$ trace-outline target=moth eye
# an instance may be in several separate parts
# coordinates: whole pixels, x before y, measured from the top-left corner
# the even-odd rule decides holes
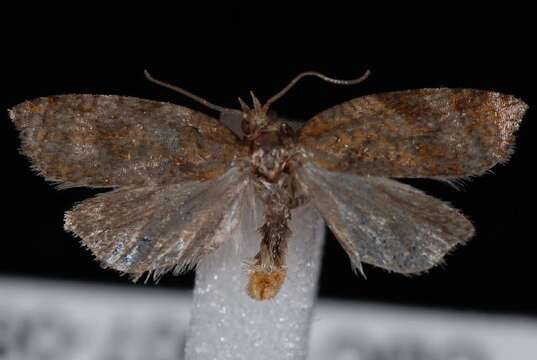
[[[244,120],[242,121],[241,126],[243,132],[248,135],[249,134],[251,133],[250,124],[250,120],[249,122],[246,116],[247,115],[243,115]]]

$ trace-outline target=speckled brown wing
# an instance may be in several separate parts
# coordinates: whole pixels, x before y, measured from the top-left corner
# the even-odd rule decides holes
[[[474,233],[473,226],[463,215],[445,203],[409,186],[387,178],[358,176],[346,173],[339,173],[325,170],[310,163],[296,169],[295,176],[302,189],[312,200],[334,234],[348,254],[354,266],[361,270],[361,262],[372,264],[391,271],[408,274],[424,271],[440,263],[445,254],[456,245],[469,239]]]
[[[206,254],[210,252],[229,239],[234,229],[239,223],[240,208],[248,179],[243,172],[234,167],[216,179],[204,181],[188,181],[178,184],[154,187],[143,187],[131,189],[120,189],[83,201],[65,215],[65,229],[74,233],[80,237],[84,246],[90,249],[98,261],[104,266],[129,274],[136,279],[146,272],[151,272],[157,277],[170,270],[177,272],[193,267]]]
[[[21,103],[10,110],[10,116],[20,132],[23,153],[31,159],[34,168],[49,180],[60,183],[62,187],[81,186],[101,187],[118,186],[141,186],[170,184],[188,180],[212,179],[225,172],[239,150],[236,137],[216,120],[198,112],[176,105],[131,97],[96,95],[64,95],[39,98]]]
[[[374,176],[452,178],[481,174],[496,164],[507,160],[511,152],[514,132],[518,127],[528,105],[513,96],[478,90],[438,88],[402,91],[360,97],[329,109],[312,118],[300,131],[299,141],[312,156],[312,160],[315,164],[328,170]]]

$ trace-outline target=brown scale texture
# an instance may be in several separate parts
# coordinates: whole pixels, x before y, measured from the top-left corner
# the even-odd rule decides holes
[[[280,268],[281,269],[270,271],[270,272],[258,270],[251,273],[249,279],[247,289],[249,296],[256,300],[262,301],[265,300],[269,300],[273,298],[277,295],[285,281],[286,275],[286,269]]]
[[[513,136],[528,106],[513,96],[478,90],[441,88],[403,91],[361,97],[336,106],[317,115],[299,130],[298,142],[282,133],[265,134],[258,145],[265,150],[256,164],[251,155],[248,141],[241,142],[229,129],[210,117],[177,105],[129,97],[97,95],[66,95],[41,98],[21,103],[10,110],[10,116],[20,132],[23,153],[28,156],[39,173],[62,186],[120,187],[113,191],[82,202],[66,214],[65,228],[77,234],[103,265],[139,277],[146,271],[159,275],[170,270],[180,271],[193,266],[205,255],[230,238],[240,221],[241,210],[248,184],[257,186],[257,195],[265,204],[265,224],[262,229],[260,250],[252,265],[247,289],[252,297],[262,300],[275,297],[285,280],[289,209],[309,199],[317,208],[358,269],[363,261],[395,272],[410,273],[424,271],[439,263],[446,253],[472,236],[474,227],[464,216],[448,205],[417,190],[385,177],[425,177],[446,179],[480,175],[498,163],[507,161],[512,151]],[[258,171],[280,168],[267,184]],[[274,146],[281,146],[282,158],[273,154]],[[261,131],[279,127],[274,121]]]
[[[262,236],[259,251],[254,258],[254,262],[250,267],[250,274],[247,289],[248,294],[254,299],[259,300],[266,300],[272,298],[278,293],[286,278],[286,259],[288,247],[288,240],[291,234],[288,224],[291,218],[290,208],[293,197],[289,184],[292,179],[285,174],[278,183],[268,185],[268,188],[259,183],[257,185],[265,204],[264,210],[265,222],[259,230]]]
[[[239,151],[236,137],[216,120],[190,109],[171,104],[129,97],[98,95],[63,95],[35,99],[21,103],[9,111],[10,115],[21,134],[22,152],[30,158],[34,167],[49,180],[61,183],[63,187],[76,186],[106,187],[111,186],[140,186],[170,184],[185,180],[198,180],[211,179],[223,174]]]
[[[313,156],[314,163],[328,170],[353,173],[358,175],[396,177],[423,177],[444,178],[463,177],[482,174],[497,163],[506,161],[511,153],[514,134],[528,105],[512,96],[480,90],[439,88],[402,91],[360,97],[328,109],[311,119],[300,131],[299,141]]]

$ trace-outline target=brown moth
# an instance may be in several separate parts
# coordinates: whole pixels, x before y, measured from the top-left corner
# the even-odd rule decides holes
[[[66,95],[45,97],[23,102],[8,112],[20,132],[22,151],[41,175],[63,187],[105,187],[113,190],[82,202],[65,214],[65,229],[77,234],[103,265],[131,275],[135,280],[145,273],[156,278],[171,270],[176,273],[195,266],[203,256],[217,248],[240,223],[239,210],[250,194],[264,205],[264,223],[259,230],[261,247],[249,266],[250,278],[246,291],[254,299],[263,300],[275,297],[286,278],[286,250],[290,232],[288,225],[294,209],[308,202],[316,207],[349,256],[354,267],[362,273],[362,261],[402,274],[422,272],[437,264],[452,247],[469,239],[475,233],[472,224],[461,214],[447,204],[390,178],[429,178],[449,180],[482,174],[498,163],[507,161],[512,151],[513,136],[527,108],[526,104],[513,96],[481,90],[439,88],[402,91],[360,97],[323,111],[303,125],[275,118],[268,111],[270,106],[304,76],[314,76],[336,84],[356,84],[365,79],[370,72],[355,80],[335,80],[313,71],[296,76],[286,87],[263,104],[252,94],[252,108],[239,99],[242,110],[222,108],[181,89],[147,76],[149,80],[182,93],[221,113],[221,121],[182,106],[130,97],[97,95]]]

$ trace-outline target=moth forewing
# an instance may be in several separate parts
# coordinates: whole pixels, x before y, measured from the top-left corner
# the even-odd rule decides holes
[[[224,173],[241,150],[237,137],[215,119],[185,107],[167,103],[130,97],[99,95],[62,95],[39,98],[21,103],[9,111],[10,117],[20,132],[22,152],[31,159],[33,166],[48,180],[60,183],[65,187],[76,186],[102,187],[121,186],[142,186],[172,184],[187,180],[200,180],[216,178]]]
[[[360,97],[333,107],[313,117],[300,131],[299,142],[313,155],[311,160],[319,166],[329,170],[367,176],[400,177],[424,177],[448,179],[482,174],[497,163],[506,161],[512,152],[513,136],[527,108],[526,104],[513,96],[481,90],[440,88],[402,91]]]
[[[456,245],[469,239],[474,233],[472,224],[460,213],[445,203],[407,185],[389,179],[374,177],[361,177],[349,174],[326,171],[311,163],[306,163],[296,171],[296,177],[305,192],[312,200],[334,234],[348,254],[354,266],[359,268],[362,261],[392,271],[403,273],[414,273],[426,270],[439,263],[445,254]]]

